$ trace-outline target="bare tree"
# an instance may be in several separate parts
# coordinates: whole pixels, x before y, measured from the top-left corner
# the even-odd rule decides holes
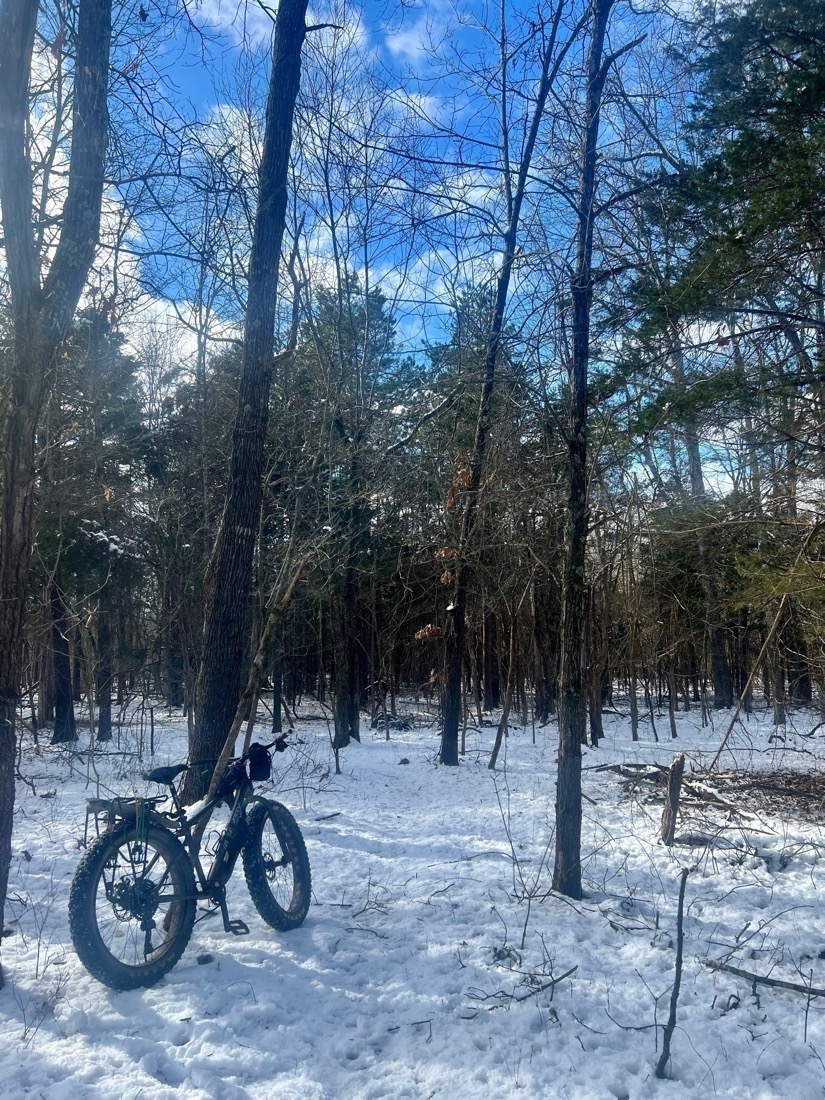
[[[459,761],[459,731],[462,709],[463,664],[466,647],[466,620],[468,592],[471,578],[470,547],[476,522],[489,430],[491,408],[511,280],[518,247],[520,224],[534,154],[549,95],[563,62],[578,34],[579,25],[566,35],[562,22],[565,5],[559,1],[548,20],[540,22],[536,32],[540,44],[540,68],[529,111],[522,120],[523,138],[519,157],[510,146],[510,106],[512,97],[519,98],[524,92],[512,87],[510,69],[513,50],[502,9],[497,80],[500,102],[501,175],[505,199],[505,207],[501,241],[502,258],[495,280],[492,309],[489,318],[481,371],[482,379],[474,439],[468,466],[462,481],[463,500],[454,573],[453,593],[445,628],[444,684],[442,694],[443,724],[440,755],[441,762],[455,767]]]
[[[27,582],[34,534],[33,523],[37,425],[63,340],[66,336],[95,253],[99,234],[108,130],[107,94],[111,35],[111,0],[80,0],[75,44],[72,136],[68,185],[62,212],[62,227],[49,269],[44,277],[34,213],[32,150],[29,141],[29,95],[38,6],[30,0],[7,0],[0,11],[0,191],[7,271],[11,295],[12,355],[3,397],[3,507],[0,531],[0,928],[6,895],[10,862],[16,737],[15,712],[19,701]]]
[[[299,86],[307,0],[281,0],[273,34],[272,62],[258,190],[258,195],[249,266],[242,367],[231,453],[229,485],[220,527],[207,571],[203,652],[197,686],[197,715],[189,749],[194,758],[216,757],[231,727],[241,690],[241,678],[248,641],[249,609],[253,557],[262,499],[262,480],[271,383],[275,366],[274,337],[279,268],[287,208],[287,182],[294,110]],[[196,777],[186,785],[187,799],[200,796]]]
[[[591,309],[593,292],[592,262],[599,131],[603,89],[612,64],[636,42],[605,56],[605,35],[614,0],[590,0],[591,27],[587,66],[577,208],[578,221],[575,262],[571,285],[572,309],[572,355],[569,369],[570,399],[567,431],[569,484],[566,553],[563,581],[562,640],[558,769],[556,811],[556,847],[553,888],[573,898],[581,898],[581,749],[586,737],[587,693],[582,656],[582,638],[586,614],[586,549],[588,524],[587,412]]]

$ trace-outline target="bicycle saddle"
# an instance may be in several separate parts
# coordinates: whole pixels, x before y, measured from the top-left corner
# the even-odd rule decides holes
[[[170,785],[177,776],[186,770],[187,765],[183,764],[174,765],[159,767],[143,773],[143,778],[149,781],[167,785]]]

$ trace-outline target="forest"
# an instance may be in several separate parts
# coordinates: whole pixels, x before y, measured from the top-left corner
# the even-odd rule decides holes
[[[367,729],[392,737],[403,698],[436,708],[439,763],[460,766],[470,730],[495,713],[496,735],[485,763],[494,770],[514,716],[525,728],[559,724],[554,890],[581,898],[582,744],[597,746],[620,698],[634,739],[676,738],[678,714],[768,710],[777,729],[825,694],[822,490],[825,408],[825,27],[817,0],[768,0],[700,5],[593,0],[324,4],[308,13],[306,0],[237,9],[164,0],[4,0],[0,9],[0,356],[3,510],[0,519],[0,918],[8,887],[19,746],[74,743],[82,715],[96,744],[106,745],[137,699],[183,713],[192,757],[214,756],[253,722],[263,692],[273,732],[291,725],[302,700],[327,708],[336,771]]]

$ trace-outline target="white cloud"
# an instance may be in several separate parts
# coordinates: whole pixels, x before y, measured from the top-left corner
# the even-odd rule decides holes
[[[433,51],[438,42],[442,40],[448,32],[454,11],[453,5],[442,0],[435,0],[419,9],[403,9],[396,24],[383,24],[384,46],[395,62],[405,65],[418,73],[432,63]]]
[[[267,43],[271,36],[278,4],[249,3],[244,0],[201,0],[197,14],[199,20],[208,25],[225,32],[236,45],[243,44],[257,46]]]

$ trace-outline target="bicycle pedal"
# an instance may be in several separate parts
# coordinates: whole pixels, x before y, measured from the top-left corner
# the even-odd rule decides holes
[[[249,929],[245,922],[239,919],[226,921],[226,930],[230,932],[234,935],[244,935],[249,934]]]

